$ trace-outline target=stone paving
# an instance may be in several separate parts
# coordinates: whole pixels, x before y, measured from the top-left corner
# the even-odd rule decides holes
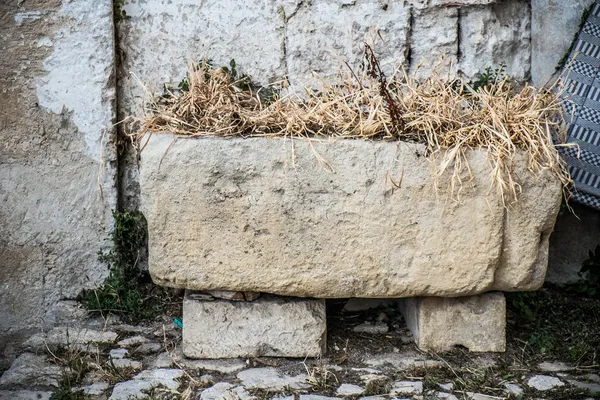
[[[588,389],[589,399],[600,397],[600,376],[592,371],[584,373],[563,362],[545,362],[515,378],[507,377],[495,396],[463,390],[454,382],[441,380],[433,386],[423,376],[423,370],[450,366],[441,356],[418,352],[405,325],[377,310],[376,322],[371,323],[379,329],[364,329],[366,320],[356,312],[348,317],[350,336],[329,335],[329,359],[290,359],[270,358],[203,360],[186,359],[181,352],[181,329],[168,320],[137,326],[123,324],[113,317],[108,321],[97,318],[86,318],[77,326],[64,326],[34,335],[23,342],[20,353],[0,379],[0,400],[51,399],[52,393],[57,392],[52,399],[98,399],[121,400],[148,399],[239,400],[277,399],[282,400],[322,400],[345,399],[379,400],[392,399],[469,399],[473,400],[559,398],[550,396],[555,390],[568,387]],[[471,355],[482,370],[498,363],[498,354]],[[79,392],[79,397],[58,396],[69,386],[73,392]]]

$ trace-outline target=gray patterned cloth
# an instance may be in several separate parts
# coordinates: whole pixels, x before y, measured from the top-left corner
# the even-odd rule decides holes
[[[561,147],[561,153],[566,161],[575,186],[571,196],[573,200],[600,210],[600,1],[597,1],[592,7],[589,15],[580,32],[567,61],[563,76],[565,87],[565,98],[564,106],[568,119],[568,143],[576,143],[579,147]]]

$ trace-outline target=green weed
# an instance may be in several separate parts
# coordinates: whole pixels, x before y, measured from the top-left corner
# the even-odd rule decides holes
[[[123,8],[126,3],[127,0],[113,0],[113,17],[115,24],[116,24],[122,21],[130,19],[130,17]]]
[[[99,259],[108,264],[111,273],[100,288],[86,291],[82,294],[81,299],[88,310],[103,314],[113,313],[120,315],[124,321],[134,323],[144,320],[150,320],[162,313],[169,297],[167,289],[152,284],[147,273],[141,270],[140,262],[145,255],[147,236],[147,224],[143,215],[138,212],[113,212],[115,226],[111,234],[113,242],[113,249],[107,253],[99,253]]]
[[[469,86],[475,91],[486,88],[491,85],[496,85],[508,76],[505,73],[505,65],[501,64],[498,68],[487,67],[484,71],[477,74],[474,79],[469,82]]]
[[[50,400],[85,400],[86,398],[82,390],[77,390],[73,391],[70,386],[63,386],[61,385],[58,389],[53,392],[50,397]]]
[[[527,354],[536,361],[544,359],[559,359],[572,362],[581,365],[593,365],[600,350],[600,332],[597,328],[600,324],[600,300],[584,296],[572,291],[559,291],[549,288],[535,292],[519,293],[506,293],[507,305],[508,340],[513,342],[516,347],[524,343]]]

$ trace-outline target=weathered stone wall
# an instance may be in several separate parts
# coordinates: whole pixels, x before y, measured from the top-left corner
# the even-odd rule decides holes
[[[75,297],[82,289],[96,286],[102,282],[108,271],[97,261],[97,251],[106,246],[112,218],[111,212],[116,206],[114,134],[112,128],[115,118],[115,94],[112,5],[110,0],[35,0],[29,1],[7,0],[0,3],[0,181],[0,355],[9,341],[5,339],[23,329],[34,329],[52,321],[53,308],[59,299]]]
[[[111,221],[110,210],[116,208],[116,154],[114,143],[115,90],[112,4],[111,0],[7,0],[0,2],[0,72],[0,135],[0,337],[27,327],[34,328],[52,320],[52,307],[58,299],[73,297],[83,288],[99,285],[107,269],[96,261],[96,251],[106,244]],[[414,71],[423,59],[436,60],[442,55],[453,63],[455,71],[470,77],[482,69],[504,63],[509,74],[539,84],[546,81],[570,45],[583,11],[594,0],[368,0],[270,0],[266,1],[218,0],[127,0],[124,9],[129,17],[118,24],[118,42],[120,115],[140,114],[145,93],[141,81],[149,92],[160,91],[164,83],[175,85],[184,75],[187,61],[205,56],[224,66],[234,57],[241,69],[259,82],[269,83],[287,76],[293,83],[315,71],[326,76],[334,72],[342,59],[354,64],[360,59],[360,43],[378,28],[386,44],[379,43],[376,49],[387,69],[395,59]],[[139,193],[136,160],[130,152],[124,156],[120,183],[123,206],[137,209]]]

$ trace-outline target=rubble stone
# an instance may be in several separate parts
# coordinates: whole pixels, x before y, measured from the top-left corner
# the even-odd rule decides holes
[[[247,390],[240,386],[235,386],[232,384],[224,382],[220,382],[209,388],[203,390],[200,396],[200,400],[253,400],[257,398],[249,394]]]
[[[291,376],[285,375],[273,368],[255,368],[242,371],[237,374],[238,379],[241,381],[243,386],[249,389],[261,389],[277,391],[282,390],[287,387],[294,389],[305,389],[310,386],[307,382],[308,376],[303,374],[296,376]]]
[[[49,363],[46,357],[30,353],[23,353],[14,361],[9,369],[5,371],[0,379],[0,388],[20,388],[27,389],[34,388],[38,386],[54,387],[58,387],[62,374],[61,368],[57,365]]]
[[[544,391],[552,389],[556,387],[564,386],[565,384],[558,378],[552,376],[544,375],[535,375],[528,379],[527,384],[531,387],[537,390]]]
[[[340,385],[336,391],[336,395],[344,397],[345,396],[353,396],[360,395],[364,393],[365,389],[357,385],[344,383]]]

